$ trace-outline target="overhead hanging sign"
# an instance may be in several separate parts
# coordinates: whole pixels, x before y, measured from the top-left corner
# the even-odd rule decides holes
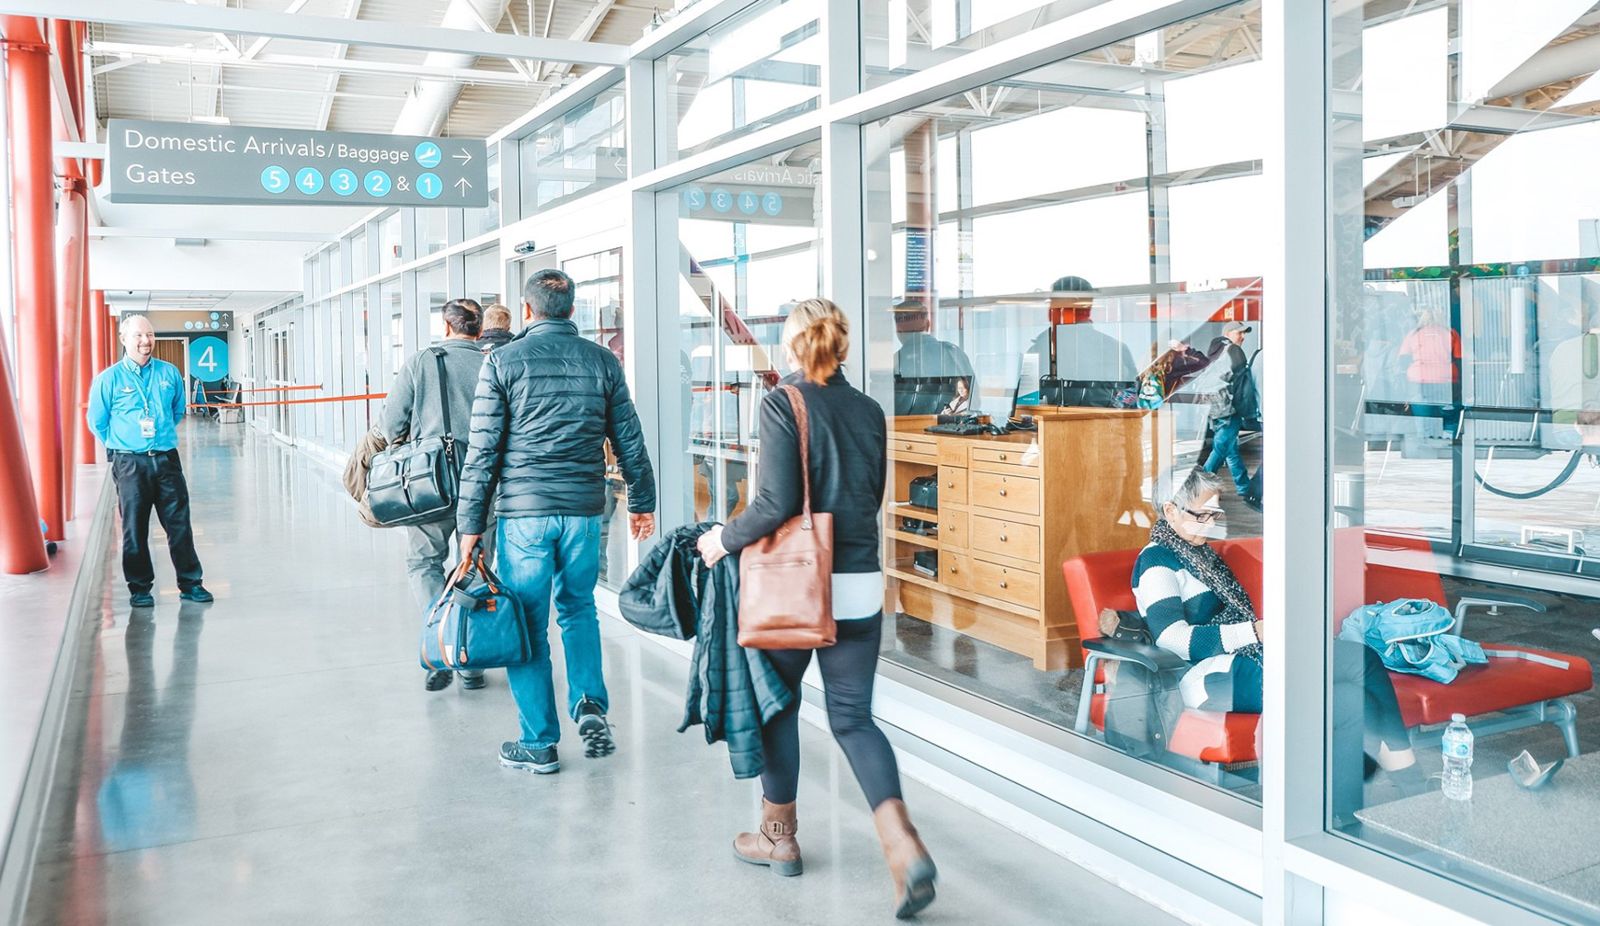
[[[119,203],[252,204],[485,207],[489,204],[486,144],[481,139],[457,139],[128,120],[110,120],[108,132],[109,201]]]

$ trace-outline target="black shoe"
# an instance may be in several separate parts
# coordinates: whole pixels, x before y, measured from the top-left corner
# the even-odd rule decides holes
[[[153,596],[149,591],[144,592],[132,592],[130,596],[130,603],[133,608],[152,608],[155,604],[155,600]]]
[[[454,673],[449,670],[428,671],[425,683],[425,689],[430,692],[440,691],[450,686],[454,678]]]
[[[597,758],[611,755],[616,749],[609,723],[603,710],[597,702],[586,697],[579,702],[577,713],[578,734],[585,744],[585,758]]]
[[[214,601],[214,595],[207,590],[201,585],[198,584],[188,589],[180,591],[180,598],[186,600],[201,603],[209,603]]]
[[[487,681],[484,672],[480,670],[481,671],[471,672],[464,671],[460,673],[462,686],[463,690],[479,690],[486,687]]]
[[[553,774],[559,771],[560,765],[556,747],[552,746],[536,749],[531,749],[516,741],[511,741],[502,744],[499,755],[499,762],[504,767],[528,771],[538,774]]]

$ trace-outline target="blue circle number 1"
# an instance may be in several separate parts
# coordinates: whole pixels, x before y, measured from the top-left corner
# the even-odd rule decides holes
[[[442,192],[442,181],[437,175],[431,172],[424,172],[418,176],[416,184],[417,191],[426,199],[431,200],[436,199]]]

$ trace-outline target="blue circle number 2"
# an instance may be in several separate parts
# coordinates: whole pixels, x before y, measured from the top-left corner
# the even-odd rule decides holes
[[[392,182],[390,176],[383,170],[372,170],[365,175],[364,188],[369,195],[377,197],[385,196],[392,190]]]

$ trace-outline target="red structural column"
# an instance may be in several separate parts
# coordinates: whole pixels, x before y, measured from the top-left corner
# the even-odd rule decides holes
[[[0,325],[0,572],[17,575],[47,569],[49,564],[39,526],[39,515],[29,471],[16,399],[11,387],[13,380],[6,349],[4,328]]]
[[[81,178],[62,180],[56,214],[57,308],[59,395],[62,425],[60,434],[64,509],[69,515],[75,511],[75,480],[79,432],[85,429],[83,414],[78,401],[78,357],[84,350],[82,343],[83,292],[82,283],[86,238],[86,205]]]
[[[22,16],[0,17],[0,28],[4,28],[11,149],[15,306],[18,332],[16,384],[37,507],[50,539],[64,540],[65,511],[63,493],[54,260],[51,101],[48,49],[34,19]]]

